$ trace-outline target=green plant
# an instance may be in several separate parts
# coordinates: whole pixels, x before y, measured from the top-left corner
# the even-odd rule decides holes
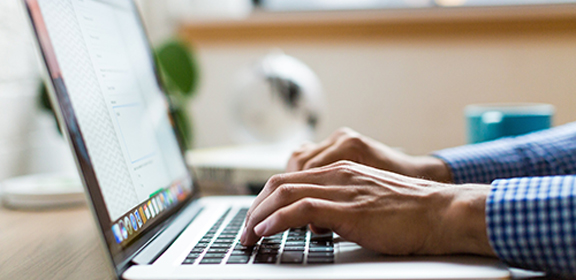
[[[184,149],[189,149],[192,145],[192,126],[187,109],[187,103],[195,94],[198,85],[199,77],[199,68],[189,45],[183,41],[178,39],[171,39],[158,47],[155,51],[155,55],[156,63],[159,67],[159,73],[170,104],[170,113],[177,129],[180,143]],[[42,84],[40,90],[40,104],[42,108],[53,111],[48,96],[46,86]]]
[[[199,76],[199,70],[198,65],[193,55],[190,50],[191,48],[184,42],[180,40],[170,40],[159,47],[156,52],[157,65],[159,65],[162,80],[169,97],[171,105],[171,113],[179,133],[179,138],[182,142],[181,144],[187,149],[191,147],[192,143],[192,127],[186,106],[188,102],[194,95],[198,86]]]

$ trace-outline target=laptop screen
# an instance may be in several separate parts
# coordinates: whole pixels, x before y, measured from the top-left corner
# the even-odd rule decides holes
[[[139,16],[131,0],[25,0],[48,70],[61,114],[60,121],[64,121],[94,208],[112,254],[117,253],[134,244],[141,236],[162,221],[192,195],[192,180],[184,161],[171,121],[167,99],[159,83],[152,53]]]

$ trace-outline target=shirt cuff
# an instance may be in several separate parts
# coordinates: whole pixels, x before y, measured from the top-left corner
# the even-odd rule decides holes
[[[501,178],[508,178],[525,176],[525,171],[522,164],[522,153],[518,151],[512,138],[505,138],[500,140],[478,144],[462,146],[438,151],[431,155],[444,161],[449,167],[451,171],[453,180],[455,184],[470,183],[479,183],[490,184],[494,179]]]
[[[486,201],[486,216],[487,232],[491,246],[499,258],[511,265],[533,270],[545,271],[552,274],[564,276],[576,277],[576,222],[576,175],[562,176],[520,178],[497,180],[492,183],[493,188]]]

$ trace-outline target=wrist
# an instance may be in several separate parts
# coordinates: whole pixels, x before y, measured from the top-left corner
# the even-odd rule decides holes
[[[417,177],[423,177],[423,178],[439,182],[448,183],[452,183],[453,181],[452,175],[450,169],[446,163],[442,160],[438,158],[431,156],[421,156],[419,157],[415,157],[413,162],[414,162]]]
[[[442,216],[442,221],[440,226],[441,234],[446,253],[466,253],[489,256],[496,256],[489,242],[487,233],[485,205],[487,197],[491,189],[491,185],[463,185],[448,189],[452,196],[452,200],[445,211]]]

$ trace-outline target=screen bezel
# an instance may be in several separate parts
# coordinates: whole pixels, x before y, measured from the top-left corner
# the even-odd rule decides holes
[[[137,235],[128,245],[124,247],[116,243],[112,229],[113,223],[107,210],[96,174],[88,152],[86,144],[75,113],[51,42],[47,31],[43,16],[39,7],[38,0],[22,0],[24,4],[35,37],[46,75],[45,80],[49,93],[51,102],[61,128],[67,138],[77,164],[79,174],[83,182],[90,207],[95,217],[96,222],[116,272],[119,276],[130,265],[130,261],[143,247],[164,230],[183,208],[199,197],[199,189],[190,170],[186,167],[186,175],[192,191],[188,197],[164,213],[149,227]],[[147,43],[146,47],[157,83],[163,94],[166,94],[165,88],[160,78],[159,69],[156,63],[149,39],[141,16],[133,0],[124,0],[129,2],[132,10],[140,25],[142,35]],[[180,145],[181,141],[173,121],[171,121],[172,130]],[[183,147],[180,146],[182,163],[186,164]],[[174,119],[168,111],[169,118]]]

